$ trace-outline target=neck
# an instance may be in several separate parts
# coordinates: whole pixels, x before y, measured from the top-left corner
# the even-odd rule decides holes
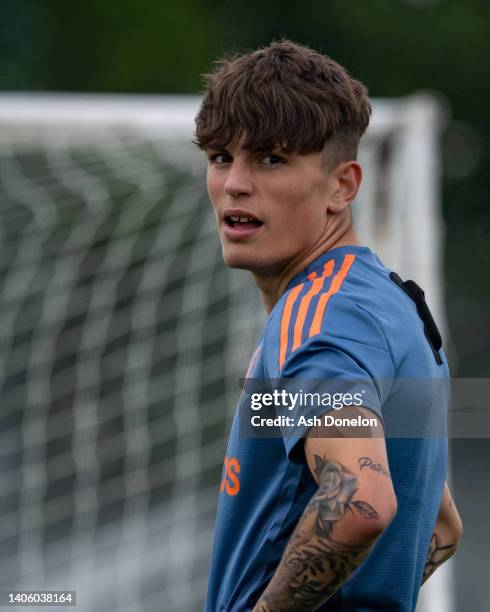
[[[350,210],[346,210],[341,214],[332,216],[331,222],[327,224],[324,234],[318,242],[308,251],[299,255],[289,262],[277,273],[273,275],[262,275],[254,270],[252,274],[255,282],[259,288],[266,313],[269,314],[285,290],[291,279],[305,268],[322,254],[334,248],[360,244],[353,226]]]

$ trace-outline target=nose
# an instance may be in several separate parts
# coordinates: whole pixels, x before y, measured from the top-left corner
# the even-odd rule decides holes
[[[234,198],[251,194],[253,190],[253,181],[249,170],[245,161],[240,159],[235,158],[230,165],[224,185],[224,192],[228,195]]]

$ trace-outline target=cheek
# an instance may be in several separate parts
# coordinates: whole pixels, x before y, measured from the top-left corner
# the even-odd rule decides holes
[[[290,233],[292,229],[297,234],[315,234],[323,229],[326,219],[326,208],[325,201],[320,191],[312,187],[311,183],[299,182],[291,182],[282,191],[278,200],[282,214],[282,224],[288,226]]]
[[[219,194],[222,193],[222,187],[221,182],[217,176],[213,173],[209,172],[207,176],[207,189],[208,195],[210,199],[214,209],[216,212],[219,196]]]

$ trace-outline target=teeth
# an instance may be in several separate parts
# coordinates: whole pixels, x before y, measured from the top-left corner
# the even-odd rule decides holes
[[[254,218],[243,216],[244,217],[235,216],[231,216],[230,215],[229,220],[235,223],[241,223],[254,222],[255,220]]]

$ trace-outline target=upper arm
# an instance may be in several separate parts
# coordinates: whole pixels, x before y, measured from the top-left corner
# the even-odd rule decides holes
[[[345,480],[341,502],[344,506],[347,492],[351,495],[348,507],[353,512],[346,512],[355,527],[379,529],[389,524],[396,512],[396,501],[388,465],[384,435],[382,407],[388,396],[395,371],[392,356],[383,331],[372,315],[346,295],[337,294],[330,300],[320,327],[315,333],[297,335],[297,342],[290,342],[295,339],[296,323],[287,320],[289,333],[284,335],[284,362],[279,374],[291,391],[306,390],[321,398],[323,402],[305,401],[291,415],[309,419],[306,425],[299,424],[284,433],[284,441],[287,454],[292,461],[304,461],[305,456],[312,473],[321,488],[318,466],[325,466],[327,477],[342,475]],[[366,437],[354,437],[352,431],[344,431],[344,437],[334,438],[331,426],[323,433],[318,426],[311,427],[311,417],[321,417],[327,414],[335,416],[355,416],[357,412],[371,418],[377,417],[378,426],[375,431],[366,432]],[[324,404],[323,400],[334,396],[343,397],[338,401],[345,405],[340,413],[335,405]],[[348,396],[360,398],[362,408],[347,402]],[[363,514],[363,508],[373,507],[376,517],[368,511]],[[330,470],[325,462],[330,462]]]
[[[324,470],[323,466],[330,466],[339,471],[343,478],[346,492],[341,502],[348,502],[352,511],[351,518],[355,529],[379,532],[386,528],[396,514],[397,503],[389,470],[383,428],[380,420],[377,428],[356,428],[355,432],[337,430],[337,437],[332,437],[332,431],[326,432],[320,427],[312,428],[304,442],[304,451],[306,460],[314,478],[321,488]],[[339,414],[343,416],[353,416],[354,408],[344,408]],[[372,417],[374,413],[361,407],[357,411],[363,416]],[[369,506],[375,512],[362,512]]]

